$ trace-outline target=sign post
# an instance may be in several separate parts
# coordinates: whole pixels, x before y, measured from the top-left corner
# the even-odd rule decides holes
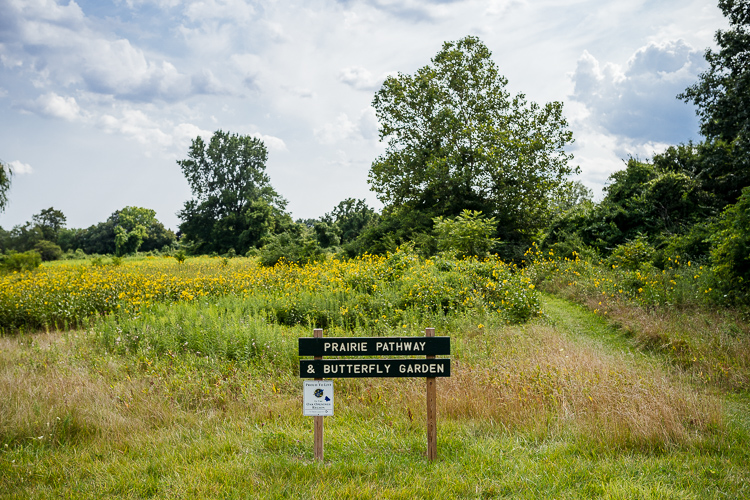
[[[436,377],[426,377],[426,394],[427,416],[427,457],[429,461],[434,461],[437,456],[437,421],[436,398]],[[435,328],[427,328],[425,332],[427,338],[435,338]],[[426,355],[426,359],[435,359],[435,355]]]
[[[426,382],[427,426],[427,460],[434,461],[437,457],[437,438],[436,377],[450,377],[450,359],[437,359],[436,355],[450,355],[450,337],[435,337],[435,328],[426,328],[424,337],[373,337],[369,338],[351,337],[323,338],[323,329],[315,329],[313,338],[299,338],[299,356],[311,356],[315,359],[300,359],[300,377],[321,381],[326,378],[395,377],[424,377]],[[314,459],[323,461],[323,416],[314,416]],[[390,356],[395,355],[411,356],[424,355],[425,359],[324,359],[324,356],[377,356],[380,355]]]
[[[324,454],[324,442],[323,437],[324,425],[323,416],[314,416],[314,459],[322,462]],[[314,338],[322,338],[323,334],[323,329],[314,329]],[[315,359],[322,359],[322,356],[316,356]],[[322,380],[322,378],[317,378],[314,380]]]

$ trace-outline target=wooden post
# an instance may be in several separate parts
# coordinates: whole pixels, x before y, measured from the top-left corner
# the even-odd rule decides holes
[[[437,446],[436,405],[436,377],[427,377],[426,382],[427,423],[427,455],[428,461],[434,461],[437,457]],[[426,337],[435,337],[435,328],[426,328],[425,333]],[[435,355],[427,355],[426,359],[434,359]]]
[[[313,416],[314,424],[314,459],[322,462],[324,454],[324,444],[323,433],[324,427],[323,422],[324,416]],[[323,338],[323,329],[314,329],[314,338]],[[314,359],[322,359],[322,356],[315,356]],[[317,378],[314,380],[322,380],[321,378]]]

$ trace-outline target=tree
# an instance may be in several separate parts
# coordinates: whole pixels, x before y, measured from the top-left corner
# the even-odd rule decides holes
[[[121,255],[141,251],[161,250],[165,246],[172,246],[176,240],[174,232],[166,228],[156,219],[154,210],[138,207],[126,207],[113,213],[105,222],[101,222],[86,229],[77,229],[71,230],[61,229],[58,235],[58,243],[64,251],[80,249],[89,254],[114,254]]]
[[[116,255],[120,256],[137,252],[144,240],[148,234],[148,228],[153,225],[156,220],[154,210],[145,208],[128,206],[113,214],[112,219],[115,224],[114,228]]]
[[[341,244],[345,244],[355,240],[364,229],[378,220],[378,215],[373,209],[369,207],[364,199],[347,198],[339,203],[331,212],[322,217],[322,221],[335,226],[340,234],[340,240]]]
[[[696,112],[701,120],[701,133],[709,139],[719,139],[730,142],[740,137],[746,143],[750,136],[750,4],[747,0],[719,0],[718,4],[724,15],[729,19],[730,29],[717,31],[714,38],[721,49],[717,52],[709,48],[705,51],[705,58],[710,68],[699,76],[699,81],[685,90],[677,97],[687,102],[692,101],[697,107]]]
[[[5,207],[7,206],[8,200],[8,192],[10,188],[11,183],[12,171],[0,160],[0,212],[4,211]]]
[[[469,36],[456,42],[446,42],[431,64],[417,70],[414,75],[399,74],[386,79],[372,103],[380,123],[380,139],[387,142],[387,150],[372,163],[368,181],[386,207],[385,214],[397,207],[424,212],[430,222],[434,217],[459,215],[464,209],[480,211],[498,222],[497,233],[504,240],[525,244],[535,237],[549,219],[551,197],[575,170],[568,165],[571,155],[564,150],[573,140],[563,115],[561,102],[552,102],[543,106],[527,102],[523,93],[512,98],[506,90],[507,80],[499,74],[490,52],[478,38]]]
[[[43,210],[38,214],[32,216],[32,221],[36,227],[40,229],[42,233],[43,239],[52,242],[56,242],[60,231],[66,224],[66,217],[62,212],[51,207]]]
[[[650,244],[660,246],[671,237],[687,234],[695,224],[711,218],[716,213],[711,195],[702,189],[699,181],[687,174],[688,169],[675,168],[674,162],[661,161],[652,163],[640,161],[631,157],[626,164],[626,168],[615,172],[609,176],[609,184],[605,189],[606,196],[598,205],[585,201],[558,215],[548,227],[544,243],[549,246],[571,240],[594,248],[603,255],[609,254],[616,247],[644,236]]]
[[[726,202],[719,208],[736,202],[743,187],[750,185],[750,3],[746,0],[719,0],[719,6],[729,21],[730,29],[716,31],[715,39],[719,47],[718,52],[708,48],[705,52],[705,58],[709,65],[708,70],[699,75],[699,80],[678,96],[682,101],[695,103],[700,121],[700,131],[707,139],[698,152],[701,160],[701,176],[714,185],[718,201]]]
[[[243,253],[253,246],[260,246],[269,227],[275,228],[282,225],[286,203],[271,186],[269,177],[265,172],[267,149],[259,138],[232,134],[217,130],[207,145],[200,136],[193,140],[186,160],[177,161],[192,190],[194,199],[187,201],[178,215],[183,222],[180,226],[180,230],[185,239],[194,244],[193,251],[199,253],[215,252],[224,253],[233,248],[237,253]],[[291,218],[284,222],[291,223]]]

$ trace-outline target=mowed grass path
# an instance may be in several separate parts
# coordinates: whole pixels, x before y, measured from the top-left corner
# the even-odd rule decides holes
[[[301,381],[295,374],[272,363],[250,365],[184,354],[154,358],[141,353],[127,356],[101,352],[94,331],[0,337],[0,498],[699,498],[750,498],[750,398],[741,394],[722,394],[709,387],[699,386],[657,354],[642,354],[629,337],[600,317],[566,301],[548,296],[543,297],[544,316],[525,326],[481,325],[467,321],[450,334],[454,344],[453,378],[439,381],[438,461],[429,464],[425,458],[424,381],[386,379],[336,380],[336,417],[325,418],[325,463],[312,461],[312,419],[301,415]],[[306,334],[298,329],[286,335]]]

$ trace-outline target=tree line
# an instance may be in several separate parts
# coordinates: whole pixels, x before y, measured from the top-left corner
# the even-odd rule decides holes
[[[664,266],[672,254],[714,266],[731,294],[746,296],[750,274],[750,45],[750,3],[738,0],[719,0],[719,6],[729,21],[729,28],[715,33],[719,50],[706,49],[707,70],[677,98],[695,104],[703,140],[675,145],[647,160],[628,158],[623,169],[611,175],[602,201],[593,203],[591,192],[573,177],[579,173],[567,148],[574,142],[559,101],[540,105],[520,94],[510,95],[487,46],[473,36],[446,43],[429,63],[412,74],[398,74],[387,78],[372,100],[380,126],[379,135],[387,150],[372,163],[367,181],[384,206],[379,214],[362,200],[346,198],[320,219],[294,220],[286,210],[287,202],[273,187],[265,169],[268,153],[261,139],[218,130],[207,140],[194,138],[185,159],[177,161],[193,193],[178,214],[181,221],[177,235],[164,228],[147,208],[126,207],[104,222],[84,230],[65,229],[64,216],[52,207],[35,216],[31,222],[0,233],[2,251],[57,248],[62,252],[109,253],[121,255],[138,251],[168,251],[179,248],[189,254],[257,255],[269,266],[282,259],[301,262],[335,252],[345,256],[392,251],[405,244],[426,257],[441,252],[479,256],[491,253],[519,261],[532,242],[538,242],[562,255],[582,255],[630,266]],[[0,205],[5,203],[10,174],[0,176]]]

